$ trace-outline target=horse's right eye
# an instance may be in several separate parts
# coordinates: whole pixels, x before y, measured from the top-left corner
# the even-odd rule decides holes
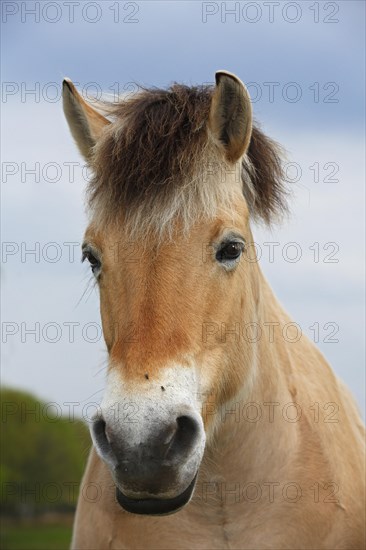
[[[82,261],[88,260],[89,263],[92,271],[95,276],[101,267],[101,263],[99,259],[89,250],[84,250],[83,252]]]

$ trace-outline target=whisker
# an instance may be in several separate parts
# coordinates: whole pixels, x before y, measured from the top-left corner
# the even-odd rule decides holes
[[[94,377],[96,377],[104,370],[108,368],[108,358],[107,358],[103,360],[103,362],[104,364],[100,367],[98,371],[95,372]]]
[[[104,388],[100,388],[102,389],[98,390],[89,396],[85,398],[85,399],[81,401],[81,403],[85,403],[85,402],[93,397],[98,394],[104,391]]]
[[[74,307],[75,310],[80,304],[85,297],[86,297],[84,304],[85,302],[86,304],[89,298],[95,288],[96,284],[97,284],[93,276],[90,276],[88,280],[85,288],[81,296],[78,301]]]

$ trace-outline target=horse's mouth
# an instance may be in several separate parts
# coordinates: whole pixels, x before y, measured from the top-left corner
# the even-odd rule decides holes
[[[116,486],[116,499],[119,504],[125,511],[136,514],[149,515],[160,515],[158,516],[168,515],[176,512],[188,503],[192,495],[196,483],[197,475],[196,474],[189,486],[179,495],[173,498],[169,499],[150,498],[146,499],[133,499],[124,495],[120,489]]]

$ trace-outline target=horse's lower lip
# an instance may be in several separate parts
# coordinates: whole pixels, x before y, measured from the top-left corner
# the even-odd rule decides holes
[[[121,507],[128,512],[136,514],[151,515],[166,515],[174,513],[187,504],[191,497],[195,486],[197,475],[196,474],[189,486],[179,495],[171,499],[161,499],[157,498],[141,499],[132,499],[124,495],[121,490],[116,487],[116,498]]]

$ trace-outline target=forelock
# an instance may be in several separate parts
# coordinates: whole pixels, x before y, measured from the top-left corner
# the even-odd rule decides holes
[[[140,232],[144,235],[152,229],[160,233],[171,230],[177,220],[187,228],[199,218],[213,218],[218,206],[229,206],[232,199],[232,189],[223,182],[221,177],[217,177],[214,186],[210,172],[229,170],[216,144],[209,138],[208,123],[213,87],[209,86],[191,87],[175,84],[167,90],[155,89],[143,89],[131,98],[123,100],[108,107],[113,122],[106,130],[95,148],[92,163],[93,176],[88,189],[89,204],[93,216],[103,223],[115,222],[122,217],[125,225],[131,233]],[[240,177],[246,200],[253,214],[270,223],[272,214],[283,208],[281,180],[282,175],[280,157],[276,146],[255,126],[248,153],[243,159]]]

